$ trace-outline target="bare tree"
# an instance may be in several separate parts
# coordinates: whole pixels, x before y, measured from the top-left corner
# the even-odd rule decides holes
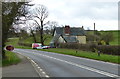
[[[39,27],[40,28],[39,32],[40,30],[40,34],[41,44],[44,45],[43,34],[43,28],[46,23],[44,24],[45,19],[48,17],[48,12],[47,8],[43,5],[40,5],[38,6],[33,9],[33,17],[37,18],[38,20],[39,18],[40,23]],[[37,23],[37,21],[36,22],[38,25],[39,23]]]
[[[58,26],[58,23],[55,21],[50,21],[52,22],[49,22],[50,29],[52,36],[55,28],[56,27]]]
[[[29,23],[29,21],[26,21],[26,23],[27,27],[31,34],[35,43],[37,42],[37,40],[34,32],[35,32],[37,27],[36,23],[32,22]]]

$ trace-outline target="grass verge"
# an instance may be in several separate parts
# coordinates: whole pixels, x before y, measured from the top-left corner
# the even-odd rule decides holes
[[[7,66],[15,64],[17,64],[22,60],[14,53],[9,51],[5,51],[6,53],[6,59],[3,59],[2,62],[2,66]]]
[[[99,57],[98,54],[94,52],[84,51],[72,49],[68,49],[58,48],[51,48],[49,49],[39,49],[39,50],[51,52],[64,54],[76,56],[81,57],[92,59],[99,60],[107,62],[117,63],[120,64],[120,59],[119,61],[120,56],[110,55],[105,54],[101,54]],[[9,39],[9,42],[5,43],[8,45],[12,45],[16,48],[29,49],[33,49],[31,47],[23,46],[18,45],[17,42],[20,40],[17,38],[15,39]],[[76,52],[77,50],[77,54]]]
[[[99,57],[98,54],[98,53],[93,52],[83,51],[71,49],[65,49],[61,48],[63,49],[59,48],[52,48],[50,49],[37,49],[39,50],[51,52],[63,54],[77,56],[78,57],[82,57],[92,59],[99,60],[107,62],[110,62],[120,64],[119,57],[120,59],[120,56],[111,55],[103,54],[101,53]],[[77,51],[77,52],[76,53],[76,51]]]

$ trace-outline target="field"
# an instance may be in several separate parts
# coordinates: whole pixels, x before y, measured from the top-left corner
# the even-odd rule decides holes
[[[119,45],[119,41],[118,43],[119,39],[118,41],[119,35],[118,33],[120,33],[120,31],[116,31],[114,30],[112,31],[100,31],[98,32],[102,34],[105,33],[112,33],[114,38],[114,40],[110,42],[110,45]],[[29,37],[20,41],[19,40],[18,38],[15,38],[11,41],[15,41],[11,44],[14,45],[15,47],[19,45],[16,44],[19,42],[30,44],[34,43],[33,37]],[[45,35],[46,38],[47,36],[47,38],[44,43],[45,45],[49,45],[51,40],[52,40],[52,37],[54,36],[49,35]],[[40,43],[40,36],[37,35],[36,38],[38,43]],[[93,31],[89,31],[88,33],[93,34]],[[11,40],[10,38],[9,40]]]
[[[101,31],[101,33],[102,33],[106,32],[104,33],[108,32],[111,33],[109,32],[113,33],[114,40],[110,42],[110,45],[119,45],[119,41],[118,38],[119,40],[119,35],[120,31]]]
[[[58,53],[70,55],[81,57],[88,58],[92,59],[99,60],[107,62],[118,63],[120,63],[120,61],[118,60],[120,56],[110,55],[104,54],[100,54],[102,55],[98,56],[98,53],[88,51],[84,51],[72,49],[68,49],[58,48],[51,48],[49,49],[37,49],[40,50],[45,51]],[[14,41],[19,39],[10,39],[8,43],[7,41],[7,44],[12,44],[12,42],[15,46],[15,47],[19,48],[28,49],[33,49],[30,47],[20,46],[18,45],[17,47],[17,43],[16,45]]]
[[[53,52],[58,53],[70,55],[81,57],[89,58],[92,59],[99,60],[107,62],[118,63],[120,63],[120,61],[118,61],[119,57],[120,56],[110,55],[102,54],[99,56],[98,57],[98,53],[85,51],[69,49],[55,48],[51,48],[49,49],[40,49],[43,51]],[[12,45],[17,48],[32,49],[31,47],[22,46],[18,45],[19,39],[17,38],[10,38],[6,44],[8,45]],[[110,42],[110,45],[118,45],[118,33],[120,32],[116,31],[99,31],[101,34],[107,32],[112,32],[114,37],[114,40]],[[31,43],[29,44],[33,43],[33,39],[34,38],[30,37],[22,41],[24,43]],[[45,45],[49,45],[50,42],[52,38],[52,36],[51,36],[45,41]],[[37,36],[37,40],[39,40],[39,36],[38,38]],[[92,32],[94,31],[90,32],[90,33],[94,33]],[[37,41],[39,42],[41,41]]]
[[[15,47],[15,48],[19,48],[30,49],[32,47],[22,46],[18,45],[19,39],[20,38],[9,38],[7,43],[6,41],[6,45],[11,45]]]
[[[114,40],[110,42],[110,45],[119,45],[119,41],[118,38],[119,40],[120,29],[119,31],[115,30],[110,30],[112,31],[97,31],[102,34],[105,33],[112,33],[113,35]],[[88,31],[88,33],[93,34],[93,31]]]
[[[34,43],[33,37],[28,37],[28,38],[21,41],[19,42],[31,44]],[[50,41],[52,40],[52,36],[50,35],[44,35],[44,39],[45,37],[46,39],[44,43],[45,45],[49,45]],[[40,36],[37,35],[36,38],[38,43],[40,43]]]

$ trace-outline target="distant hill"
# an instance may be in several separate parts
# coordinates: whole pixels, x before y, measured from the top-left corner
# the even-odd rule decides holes
[[[118,43],[119,40],[117,39],[120,38],[119,34],[120,36],[120,30],[109,30],[107,31],[97,31],[102,34],[103,33],[109,33],[107,32],[113,33],[114,40],[110,42],[110,45],[118,45],[119,41]],[[87,33],[93,34],[95,32],[92,30],[86,30]]]

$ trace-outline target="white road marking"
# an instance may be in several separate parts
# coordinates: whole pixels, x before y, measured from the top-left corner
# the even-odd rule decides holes
[[[99,62],[112,65],[120,65],[118,64],[107,62],[101,61],[90,59],[79,57],[68,55],[62,54],[51,52],[45,52],[47,53],[54,54],[58,55],[71,57],[79,59],[87,60],[97,62]],[[37,49],[36,52],[38,52]],[[39,50],[39,52],[40,52],[40,51]]]
[[[42,69],[39,70],[42,71]]]
[[[37,68],[40,69],[40,67]]]
[[[41,73],[45,74],[47,73],[43,72]]]
[[[45,77],[49,78],[49,76],[47,74]]]
[[[118,64],[107,62],[102,61],[98,60],[100,61],[97,60],[85,58],[79,57],[68,55],[58,53],[50,52],[43,51],[41,52],[46,53],[58,55],[71,57],[84,60],[89,60],[90,61],[103,63],[105,64],[116,65],[118,66],[120,64]],[[32,51],[39,52],[41,51],[36,50],[32,50]]]
[[[39,75],[40,77],[44,77],[49,78],[49,77],[38,65],[34,60],[30,59],[30,57],[25,56],[26,58],[30,60],[35,69]],[[40,70],[42,74],[41,76],[40,72],[37,70]],[[20,52],[16,52],[18,53],[22,55]],[[36,68],[37,68],[37,69],[36,70]],[[45,76],[42,76],[43,75]]]
[[[52,57],[46,55],[38,54],[41,56],[47,57],[53,59],[63,62],[76,66],[84,69],[98,73],[104,75],[111,77],[120,77],[117,75],[106,72],[93,68],[82,65],[81,65],[71,62],[60,59]]]
[[[41,56],[42,56],[53,59],[63,62],[76,66],[84,69],[98,73],[104,75],[111,77],[120,77],[120,76],[106,72],[93,68],[82,65],[81,65],[71,62],[60,59],[46,55],[41,54],[37,53],[35,54],[37,54]],[[26,52],[30,53],[31,52],[26,51]],[[25,51],[24,50],[24,52],[25,52]],[[32,51],[32,53],[33,53],[33,52]],[[88,60],[89,60],[89,59],[88,58]]]

